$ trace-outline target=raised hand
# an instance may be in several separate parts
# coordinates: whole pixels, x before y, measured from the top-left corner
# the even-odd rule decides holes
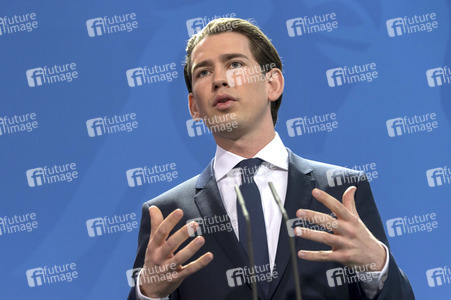
[[[332,211],[338,217],[336,219],[327,214],[316,212],[311,210],[299,209],[296,214],[298,218],[307,219],[332,231],[333,234],[324,231],[320,231],[303,228],[298,227],[295,231],[297,235],[303,238],[329,245],[333,248],[328,251],[310,251],[300,250],[297,255],[303,259],[311,261],[331,261],[338,262],[346,266],[353,268],[357,267],[364,268],[371,266],[371,271],[381,271],[386,261],[386,252],[383,246],[373,235],[359,217],[355,204],[354,196],[357,188],[353,186],[347,189],[343,195],[343,204],[336,199],[325,192],[317,189],[312,190],[312,195]]]
[[[189,238],[188,225],[194,230],[198,229],[199,224],[195,223],[185,225],[169,237],[170,233],[183,216],[183,212],[180,208],[175,210],[164,220],[162,213],[156,206],[149,207],[149,213],[151,221],[151,231],[148,245],[146,251],[144,265],[140,275],[140,289],[142,293],[148,297],[155,298],[163,298],[170,294],[182,283],[185,278],[198,271],[210,263],[213,258],[213,254],[209,252],[187,265],[182,265],[190,258],[202,247],[205,242],[203,237],[199,236],[192,240],[187,246],[179,250],[174,256],[174,253],[180,246],[185,241]]]

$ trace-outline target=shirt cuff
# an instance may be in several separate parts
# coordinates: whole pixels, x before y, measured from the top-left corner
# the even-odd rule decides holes
[[[136,279],[135,286],[135,290],[137,299],[142,300],[169,300],[169,296],[162,298],[152,298],[145,296],[141,293],[139,285],[141,272],[142,270],[138,273],[138,275]]]
[[[386,245],[381,242],[379,243],[384,247],[386,255],[386,260],[383,269],[379,272],[356,272],[359,274],[365,274],[365,276],[359,276],[360,280],[360,284],[365,294],[368,298],[373,299],[376,294],[383,288],[384,283],[387,278],[388,274],[389,258],[389,251]]]

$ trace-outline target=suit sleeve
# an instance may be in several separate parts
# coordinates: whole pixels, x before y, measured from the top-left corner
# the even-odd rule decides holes
[[[382,221],[373,197],[370,186],[365,174],[362,171],[359,175],[359,180],[355,197],[356,207],[360,217],[367,227],[377,239],[386,245],[389,250],[389,265],[387,278],[383,286],[382,290],[378,293],[374,299],[383,300],[387,299],[400,300],[410,300],[415,299],[411,286],[404,272],[398,267],[394,258],[391,252],[388,240],[386,236]]]

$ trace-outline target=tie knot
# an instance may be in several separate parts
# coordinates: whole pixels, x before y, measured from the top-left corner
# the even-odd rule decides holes
[[[243,179],[247,179],[252,178],[257,173],[258,169],[262,163],[264,161],[258,158],[253,158],[251,159],[246,159],[237,164],[235,168],[240,168],[241,174]]]

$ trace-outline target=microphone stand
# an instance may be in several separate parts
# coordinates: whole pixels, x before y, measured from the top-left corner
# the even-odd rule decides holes
[[[243,216],[246,222],[247,233],[248,241],[247,240],[248,248],[248,253],[251,271],[253,268],[255,274],[255,269],[254,256],[252,240],[251,229],[249,214],[246,207],[245,202],[238,185],[235,185],[235,189],[237,196],[239,204],[243,213]],[[252,299],[254,300],[258,300],[257,291],[257,285],[255,280],[251,280],[252,290]]]
[[[295,285],[296,297],[297,300],[302,300],[298,269],[297,262],[297,258],[294,243],[294,239],[293,237],[289,235],[289,241],[291,253],[291,257],[294,276]],[[285,224],[289,223],[288,222],[288,216],[286,211],[281,202],[279,195],[278,195],[272,182],[268,182],[270,188],[274,198],[282,214]]]

